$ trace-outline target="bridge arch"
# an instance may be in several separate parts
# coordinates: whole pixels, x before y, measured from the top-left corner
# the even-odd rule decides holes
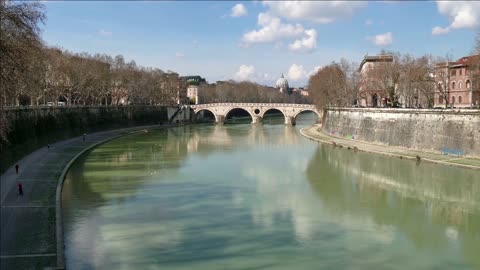
[[[247,109],[249,108],[239,107],[232,107],[225,111],[224,118],[225,116],[225,121],[227,120],[230,113],[235,110],[239,110],[247,112],[250,117],[253,123],[255,117],[250,110]]]
[[[306,109],[301,109],[293,115],[293,120],[296,121],[298,115],[305,112],[312,112],[316,114],[318,118],[317,119],[321,117],[321,114],[316,110],[315,109],[305,108]]]
[[[258,115],[263,118],[268,111],[272,111],[272,110],[281,112],[284,117],[286,116],[285,112],[280,108],[273,107],[269,107],[265,109],[264,108],[263,112],[262,112]]]
[[[217,123],[219,120],[217,114],[212,110],[208,108],[201,108],[197,110],[194,110],[194,116],[197,117],[198,117],[200,112],[205,111],[210,112],[214,117],[214,121]]]
[[[275,107],[267,107],[267,108],[262,110],[262,111],[259,115],[261,122],[267,123],[265,121],[265,117],[268,117],[268,112],[280,112],[283,117],[283,121],[285,122],[285,120],[286,116],[287,116],[285,111],[281,108]]]

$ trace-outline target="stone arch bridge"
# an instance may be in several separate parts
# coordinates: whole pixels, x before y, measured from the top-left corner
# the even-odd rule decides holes
[[[285,116],[285,125],[295,125],[297,115],[305,111],[310,111],[316,113],[320,119],[323,114],[317,110],[315,106],[310,104],[299,104],[277,103],[211,103],[207,104],[190,105],[190,107],[194,112],[196,114],[201,111],[206,110],[211,112],[215,118],[215,123],[219,124],[223,124],[229,113],[235,109],[242,109],[248,112],[252,118],[252,124],[258,123],[262,123],[265,113],[270,110],[278,110]]]

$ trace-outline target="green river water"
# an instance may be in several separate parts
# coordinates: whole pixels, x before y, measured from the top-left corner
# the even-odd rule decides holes
[[[478,171],[412,161],[338,148],[313,142],[300,135],[299,129],[314,123],[307,118],[297,120],[297,126],[289,127],[282,124],[283,119],[272,117],[264,125],[230,124],[219,126],[205,124],[145,132],[116,139],[93,149],[74,163],[67,176],[63,191],[62,205],[67,269],[390,269],[480,269],[480,179]]]

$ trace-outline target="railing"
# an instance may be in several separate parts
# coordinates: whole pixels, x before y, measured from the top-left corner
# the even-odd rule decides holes
[[[311,104],[306,104],[286,103],[210,103],[206,104],[190,105],[191,108],[195,108],[216,107],[222,106],[226,107],[285,107],[306,108],[315,108],[315,106]]]
[[[5,106],[1,107],[1,109],[6,110],[18,110],[39,109],[55,109],[59,108],[63,109],[88,108],[113,108],[142,107],[174,107],[179,105],[152,105],[132,104],[130,105],[55,105],[51,106],[45,105],[31,105],[33,106],[28,105],[22,106],[24,105],[16,106]]]
[[[442,109],[422,108],[423,109],[417,108],[397,108],[375,107],[328,107],[327,109],[330,111],[349,111],[368,112],[372,112],[395,113],[408,113],[431,114],[456,114],[460,113],[473,114],[477,115],[480,114],[480,109],[460,108],[452,109],[448,109],[440,108]]]

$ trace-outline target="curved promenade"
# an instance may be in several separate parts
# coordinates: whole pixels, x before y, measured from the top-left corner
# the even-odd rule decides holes
[[[80,155],[87,150],[107,141],[118,137],[139,132],[143,130],[163,127],[155,125],[130,128],[87,134],[84,143],[82,136],[59,142],[51,145],[49,151],[46,146],[33,152],[19,161],[19,174],[17,175],[13,166],[6,171],[1,177],[0,185],[1,205],[1,230],[0,269],[63,269],[64,265],[63,250],[63,238],[60,207],[61,199],[61,187],[66,173],[70,164]],[[18,195],[17,183],[22,183],[24,191],[23,196]]]
[[[353,150],[355,148],[362,151],[386,155],[394,157],[416,160],[418,155],[422,161],[432,162],[447,165],[455,166],[472,169],[476,169],[480,170],[480,159],[455,156],[428,152],[424,152],[405,148],[382,145],[356,140],[343,138],[332,136],[321,131],[321,125],[319,124],[301,129],[300,133],[304,136],[312,140],[319,142]]]

